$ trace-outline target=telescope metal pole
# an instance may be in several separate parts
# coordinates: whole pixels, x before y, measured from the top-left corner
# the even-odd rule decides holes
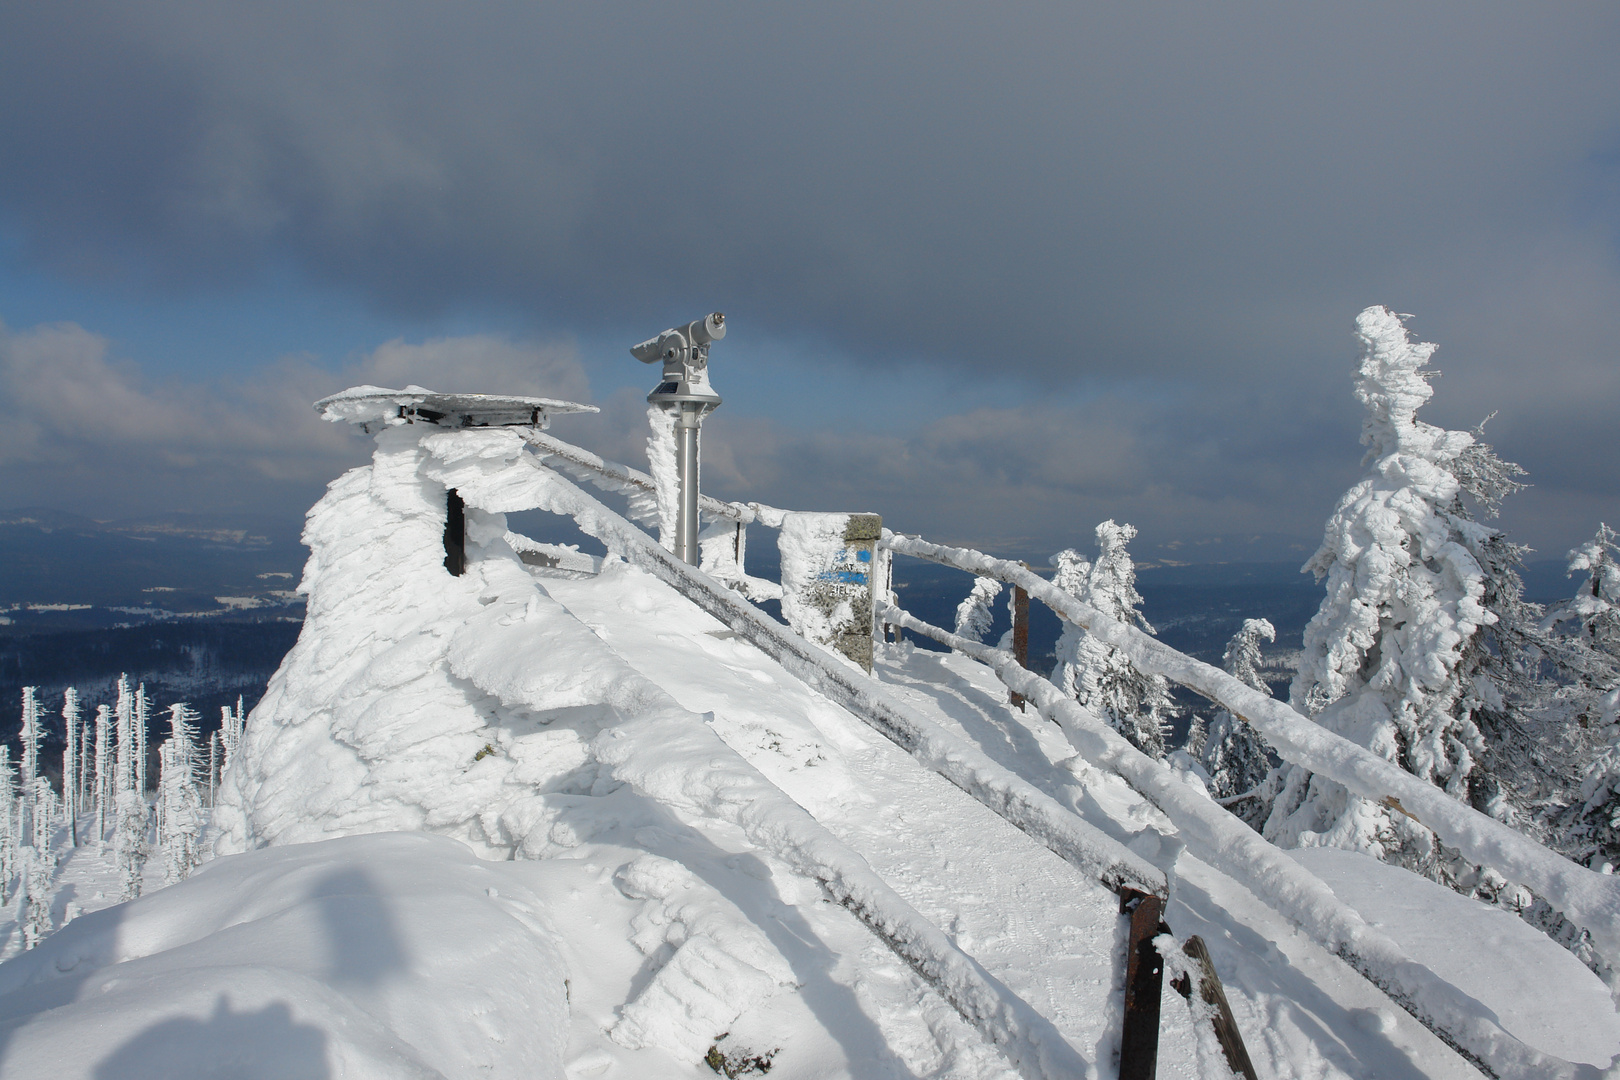
[[[677,449],[677,466],[680,489],[680,496],[675,555],[692,565],[700,565],[701,553],[698,540],[699,524],[699,430],[701,419],[700,406],[683,402],[675,424],[680,437]]]

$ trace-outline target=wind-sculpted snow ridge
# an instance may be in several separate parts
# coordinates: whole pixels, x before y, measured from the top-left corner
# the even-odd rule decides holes
[[[1114,770],[1159,807],[1213,865],[1248,886],[1258,896],[1356,968],[1449,1043],[1496,1076],[1518,1080],[1595,1080],[1602,1073],[1592,1065],[1573,1063],[1535,1049],[1505,1030],[1489,1008],[1414,961],[1389,937],[1372,926],[1309,871],[1163,765],[1130,745],[1124,737],[1046,680],[1023,669],[1012,654],[933,627],[896,608],[888,606],[879,617],[931,637],[993,668],[1004,682],[1062,728],[1067,738],[1088,760]]]
[[[228,1076],[254,1080],[339,1076],[356,1080],[432,1080],[479,1075],[563,1080],[566,1027],[534,1018],[567,1015],[566,973],[556,936],[544,921],[546,904],[521,876],[475,858],[462,844],[420,833],[356,837],[274,849],[210,863],[185,883],[81,917],[33,950],[0,966],[0,1078],[11,1080]]]
[[[1526,885],[1588,931],[1604,956],[1620,956],[1620,879],[1581,867],[1345,738],[1305,719],[1285,704],[1251,688],[1216,667],[1197,661],[1063,593],[1018,563],[886,532],[883,543],[894,551],[942,563],[1018,585],[1058,613],[1127,655],[1136,667],[1195,690],[1253,724],[1282,758],[1328,777],[1363,797],[1411,815],[1474,863],[1494,868],[1508,879]]]

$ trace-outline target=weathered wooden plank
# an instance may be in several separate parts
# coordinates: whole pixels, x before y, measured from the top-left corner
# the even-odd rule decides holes
[[[1198,990],[1202,1000],[1215,1008],[1212,1024],[1228,1063],[1234,1072],[1249,1080],[1258,1080],[1255,1068],[1249,1056],[1205,942],[1195,934],[1183,944],[1183,952],[1192,960],[1198,973]],[[1185,997],[1190,997],[1193,989],[1188,978],[1184,976],[1171,984]]]

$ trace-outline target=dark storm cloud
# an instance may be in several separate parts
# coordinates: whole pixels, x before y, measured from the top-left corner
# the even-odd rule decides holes
[[[1490,436],[1576,518],[1583,497],[1615,507],[1614,472],[1583,463],[1618,455],[1620,300],[1614,245],[1620,133],[1620,17],[1610,5],[590,4],[11,4],[0,18],[0,212],[54,271],[163,288],[207,289],[288,262],[329,285],[400,313],[491,303],[531,314],[549,332],[677,320],[714,304],[763,331],[869,365],[910,359],[1050,386],[1102,379],[1132,400],[1142,454],[1128,470],[1147,513],[1176,513],[1145,493],[1269,485],[1255,512],[1280,520],[1325,513],[1316,478],[1354,464],[1350,320],[1368,302],[1419,313],[1416,332],[1443,345],[1433,421],[1464,427],[1499,409]],[[962,474],[985,484],[1010,465],[981,458]]]
[[[651,307],[677,313],[716,295],[778,330],[815,333],[856,352],[895,350],[1037,370],[1151,371],[1283,356],[1339,344],[1350,310],[1393,291],[1408,309],[1430,309],[1477,260],[1503,259],[1544,231],[1567,229],[1591,158],[1617,136],[1616,17],[1604,9],[1277,5],[1078,8],[1074,5],[220,4],[66,5],[15,5],[1,46],[5,204],[54,262],[83,270],[211,277],[283,253],[319,274],[402,308],[500,296],[574,325]]]

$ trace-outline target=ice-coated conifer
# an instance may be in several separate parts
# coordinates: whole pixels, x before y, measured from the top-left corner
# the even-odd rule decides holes
[[[1611,656],[1620,658],[1620,542],[1620,537],[1605,524],[1600,524],[1594,539],[1569,552],[1569,574],[1585,574],[1572,599],[1557,606],[1551,613],[1552,621],[1572,623],[1590,644]]]
[[[955,634],[981,642],[990,629],[993,621],[992,603],[1002,589],[1002,582],[986,577],[977,577],[968,595],[957,608],[955,620]]]
[[[113,722],[109,705],[98,704],[95,722],[95,733],[92,795],[96,820],[96,843],[98,852],[103,850],[107,834],[107,821],[113,793],[109,754]]]
[[[12,894],[14,880],[19,872],[19,837],[17,832],[18,804],[15,781],[15,772],[10,760],[10,746],[0,742],[0,904],[9,902]]]
[[[38,773],[38,759],[40,736],[39,705],[36,696],[37,687],[24,686],[21,697],[21,726],[19,737],[21,749],[19,791],[21,807],[20,841],[25,844],[30,843],[33,817],[34,780]]]
[[[197,788],[195,735],[197,714],[183,702],[170,707],[170,736],[160,748],[159,811],[159,844],[164,856],[166,882],[172,883],[185,879],[200,860],[198,841],[203,821],[201,802]]]
[[[77,819],[79,808],[78,793],[76,781],[79,772],[78,763],[81,718],[77,694],[75,688],[69,687],[64,692],[63,714],[64,726],[64,748],[62,780],[62,795],[63,813],[68,825],[73,846],[78,846]]]
[[[57,863],[52,838],[56,799],[48,780],[41,776],[35,778],[30,796],[33,826],[30,846],[23,853],[25,897],[22,922],[24,949],[32,949],[53,930],[52,907],[55,893],[54,879]]]
[[[229,768],[240,743],[245,725],[245,716],[243,708],[243,700],[240,695],[233,711],[229,706],[222,706],[222,724],[220,735],[224,754],[220,773]]]
[[[1158,759],[1165,755],[1165,730],[1175,709],[1165,678],[1138,672],[1118,650],[1073,625],[1066,624],[1057,646],[1053,681],[1118,730],[1138,748]],[[1089,563],[1071,548],[1058,553],[1049,560],[1056,569],[1054,584],[1087,604],[1121,622],[1137,625],[1150,634],[1154,631],[1139,609],[1143,599],[1134,588],[1135,572],[1126,546],[1136,535],[1136,528],[1109,520],[1097,525],[1098,559]]]
[[[118,696],[116,708],[117,738],[113,802],[114,817],[113,834],[115,860],[122,883],[122,900],[136,899],[140,894],[142,872],[147,854],[147,836],[149,825],[148,806],[143,793],[136,789],[135,749],[135,695],[131,693],[127,676],[121,675],[118,681]]]
[[[1211,779],[1211,793],[1218,798],[1226,799],[1256,790],[1265,780],[1271,767],[1265,742],[1249,724],[1224,709],[1216,712],[1206,728],[1200,729],[1194,751]],[[1247,685],[1267,694],[1269,689],[1258,670],[1261,654],[1261,641],[1275,641],[1275,628],[1266,619],[1246,619],[1226,647],[1223,660],[1227,672]],[[1245,805],[1233,808],[1241,812],[1254,809]]]
[[[1356,320],[1363,348],[1354,393],[1367,410],[1362,437],[1370,472],[1341,498],[1325,529],[1323,544],[1305,567],[1326,583],[1327,596],[1307,628],[1290,702],[1319,723],[1463,799],[1473,799],[1485,745],[1474,714],[1495,691],[1479,673],[1484,651],[1478,647],[1479,632],[1499,620],[1486,604],[1493,580],[1479,560],[1490,550],[1498,574],[1512,572],[1516,550],[1506,551],[1499,533],[1470,519],[1459,498],[1466,492],[1489,510],[1517,485],[1518,468],[1496,458],[1474,433],[1445,430],[1416,420],[1416,411],[1432,396],[1427,363],[1437,346],[1411,341],[1400,317],[1383,307],[1371,307]],[[1445,880],[1450,876],[1431,833],[1408,818],[1296,766],[1285,766],[1274,778],[1265,835],[1284,846],[1328,845],[1361,850]]]
[[[143,682],[136,689],[133,705],[132,723],[134,739],[134,745],[132,750],[135,790],[144,796],[147,789],[147,764],[148,732],[150,705]]]

